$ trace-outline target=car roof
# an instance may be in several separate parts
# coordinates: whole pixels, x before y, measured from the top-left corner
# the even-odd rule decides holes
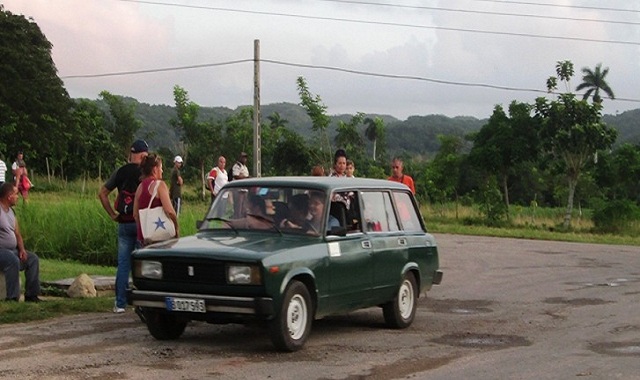
[[[309,176],[281,176],[279,177],[271,177],[249,178],[229,182],[225,187],[249,187],[253,186],[274,187],[284,186],[285,187],[293,187],[310,188],[328,191],[345,188],[354,189],[386,189],[409,190],[406,185],[396,182],[387,180],[352,177],[331,177]]]

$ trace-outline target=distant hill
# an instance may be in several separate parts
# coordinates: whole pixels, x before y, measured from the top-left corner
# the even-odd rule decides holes
[[[617,115],[603,115],[603,121],[610,126],[614,127],[619,133],[615,146],[618,146],[624,143],[629,143],[635,145],[640,144],[640,109],[626,111]]]
[[[389,155],[404,154],[432,157],[439,149],[438,135],[453,135],[463,137],[470,133],[478,131],[488,120],[467,116],[450,117],[441,115],[411,116],[403,121],[389,115],[369,114],[365,117],[381,117],[385,122],[387,133],[387,151]],[[169,121],[176,116],[174,107],[165,105],[152,105],[137,102],[135,99],[127,98],[128,101],[137,103],[136,115],[144,124],[138,136],[148,140],[153,149],[165,147],[173,151],[177,150],[179,138]],[[262,125],[268,125],[268,117],[276,112],[287,121],[286,127],[308,139],[312,136],[312,123],[302,106],[291,103],[276,103],[261,106]],[[618,130],[619,134],[616,146],[626,142],[634,144],[640,144],[640,108],[617,115],[603,115],[603,121]],[[221,123],[240,108],[232,109],[225,107],[200,107],[199,116],[201,121],[213,120]],[[335,132],[338,121],[348,121],[353,115],[331,115],[332,122],[328,129],[331,137],[335,136]],[[360,128],[364,131],[365,125]]]

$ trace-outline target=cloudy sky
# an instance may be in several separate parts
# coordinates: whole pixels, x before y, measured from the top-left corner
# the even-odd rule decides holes
[[[581,67],[594,68],[599,62],[610,69],[607,79],[616,96],[616,101],[605,99],[605,114],[615,114],[640,107],[640,1],[621,0],[446,0],[147,0],[0,0],[7,11],[33,18],[53,46],[53,59],[71,97],[97,99],[101,90],[135,98],[144,103],[173,105],[173,86],[185,87],[192,101],[204,106],[234,107],[253,104],[253,72],[254,40],[260,40],[261,103],[299,102],[295,78],[305,76],[311,92],[320,96],[330,115],[357,112],[388,114],[403,119],[413,115],[443,114],[449,116],[488,117],[497,103],[506,107],[513,100],[528,102],[545,95],[546,78],[554,74],[557,60],[572,60],[576,70],[572,90],[581,82]],[[114,73],[135,73],[130,75],[98,76]]]

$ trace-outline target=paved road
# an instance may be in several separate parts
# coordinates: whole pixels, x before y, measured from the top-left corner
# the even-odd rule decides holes
[[[159,378],[186,379],[469,379],[640,379],[640,247],[596,245],[436,234],[440,247],[442,268],[445,274],[443,284],[434,288],[421,301],[415,323],[407,330],[385,330],[381,309],[374,308],[315,322],[312,334],[304,350],[290,354],[274,352],[265,331],[257,326],[191,324],[178,342],[159,342],[150,337],[144,325],[130,312],[123,315],[95,314],[66,317],[43,322],[0,327],[0,379],[155,379]]]

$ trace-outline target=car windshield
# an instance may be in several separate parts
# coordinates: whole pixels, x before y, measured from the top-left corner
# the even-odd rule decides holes
[[[313,189],[293,187],[231,187],[222,189],[215,199],[207,214],[204,222],[201,226],[200,230],[222,229],[266,231],[283,234],[301,234],[319,236],[323,231],[325,216],[324,205],[327,199],[325,192]]]

